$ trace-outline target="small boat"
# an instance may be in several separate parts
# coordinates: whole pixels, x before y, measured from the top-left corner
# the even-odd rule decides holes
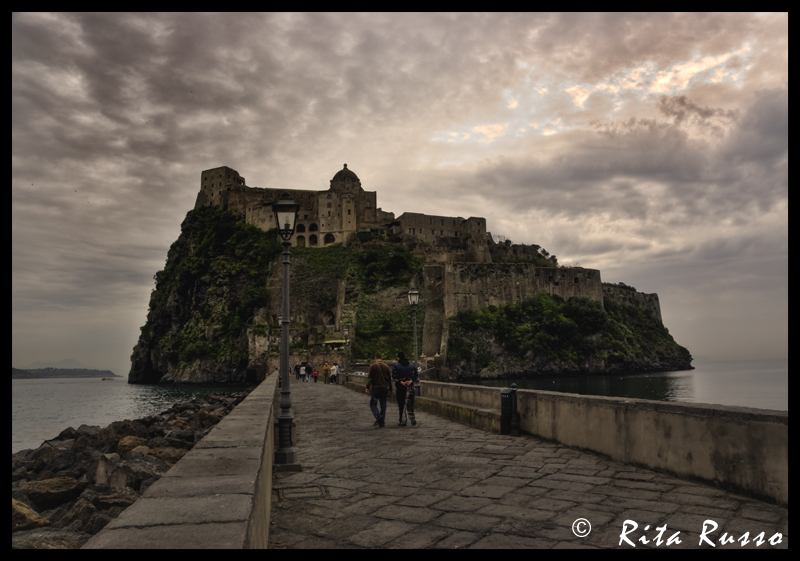
[[[116,379],[108,377],[104,377],[100,379],[102,380],[100,381],[113,381]]]

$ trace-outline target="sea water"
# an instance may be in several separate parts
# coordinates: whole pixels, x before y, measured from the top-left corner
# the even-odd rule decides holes
[[[67,427],[79,428],[80,424],[105,426],[115,421],[140,418],[161,412],[174,404],[212,393],[236,392],[250,390],[253,386],[159,386],[128,384],[125,378],[107,381],[96,378],[54,378],[48,379],[12,379],[12,453],[27,448],[36,448],[44,441],[55,437]]]
[[[666,401],[716,404],[788,411],[788,359],[751,361],[697,361],[694,370],[626,375],[596,375],[545,377],[526,379],[482,380],[474,383],[485,386],[509,387],[512,382],[522,389],[544,390],[587,395],[607,396]]]

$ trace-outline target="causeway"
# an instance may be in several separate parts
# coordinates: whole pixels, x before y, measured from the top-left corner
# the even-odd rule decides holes
[[[714,548],[788,548],[788,509],[710,486],[614,461],[592,453],[525,435],[514,437],[494,434],[417,411],[417,426],[397,426],[397,405],[390,396],[386,428],[374,427],[366,395],[341,386],[291,381],[294,416],[298,433],[296,448],[302,472],[274,472],[269,542],[270,548],[569,548],[670,549],[713,547],[699,539],[705,525]]]

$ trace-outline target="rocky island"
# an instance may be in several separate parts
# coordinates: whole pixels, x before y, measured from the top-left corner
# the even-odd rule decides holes
[[[495,378],[576,373],[623,373],[691,369],[691,353],[676,343],[662,322],[658,294],[640,292],[627,285],[602,283],[600,270],[560,266],[556,257],[537,245],[516,244],[488,233],[485,219],[414,213],[394,214],[377,208],[376,192],[364,190],[357,175],[345,165],[323,190],[287,190],[301,206],[292,248],[292,297],[291,361],[346,363],[371,356],[377,349],[391,357],[398,349],[413,350],[412,325],[406,294],[413,285],[422,295],[417,315],[421,365],[433,379]],[[281,292],[280,251],[270,207],[284,189],[250,187],[234,169],[223,167],[202,171],[196,206],[185,218],[179,238],[171,245],[164,270],[157,272],[147,318],[133,352],[129,383],[252,383],[262,380],[279,362]]]

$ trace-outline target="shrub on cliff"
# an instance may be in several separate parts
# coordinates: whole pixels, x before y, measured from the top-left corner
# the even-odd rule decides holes
[[[522,371],[600,371],[626,369],[661,369],[689,367],[691,357],[687,350],[676,343],[661,322],[646,309],[609,302],[605,302],[605,309],[597,302],[586,298],[572,297],[566,301],[557,295],[541,294],[536,297],[513,305],[488,307],[481,311],[465,311],[451,317],[448,344],[448,364],[467,375],[478,375],[482,369],[495,369],[499,363],[502,371],[511,374]]]
[[[165,268],[155,275],[156,286],[151,295],[147,320],[132,356],[132,367],[129,381],[133,383],[153,383],[199,359],[223,366],[220,371],[240,371],[247,366],[246,325],[257,309],[267,306],[268,294],[265,287],[270,267],[282,250],[274,231],[267,232],[241,221],[233,214],[215,207],[203,207],[189,212],[181,226],[181,235],[170,247]]]

